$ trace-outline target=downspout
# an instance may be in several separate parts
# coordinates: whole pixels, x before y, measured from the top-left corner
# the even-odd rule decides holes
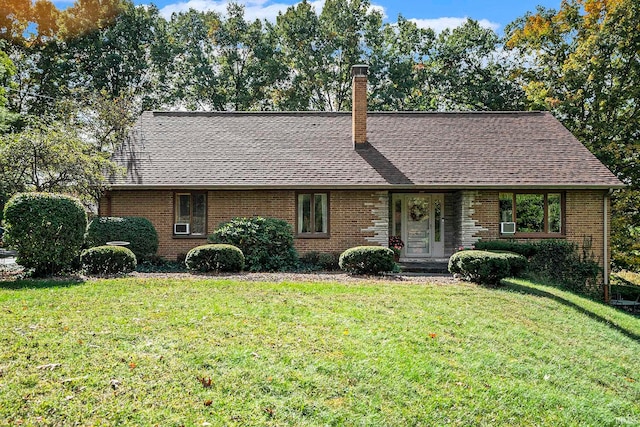
[[[610,296],[611,288],[610,290],[609,271],[609,256],[608,243],[609,245],[608,236],[609,232],[608,225],[608,216],[609,198],[613,190],[609,188],[609,191],[604,195],[603,202],[603,267],[604,295],[605,303],[609,304],[610,300]]]

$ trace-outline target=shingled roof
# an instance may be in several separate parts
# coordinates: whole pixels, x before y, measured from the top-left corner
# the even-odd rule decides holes
[[[377,188],[381,189],[526,188],[613,188],[622,186],[620,181],[550,114],[545,112],[369,113],[367,121],[369,145],[356,151],[352,142],[351,113],[293,112],[144,112],[136,124],[131,139],[115,157],[116,161],[127,168],[126,177],[112,178],[113,188],[200,188],[204,189],[275,188]]]

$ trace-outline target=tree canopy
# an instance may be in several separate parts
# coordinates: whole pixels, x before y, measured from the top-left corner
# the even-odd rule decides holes
[[[640,53],[640,2],[633,0],[562,0],[558,10],[539,8],[506,27],[504,39],[471,19],[459,27],[437,33],[401,16],[387,23],[369,0],[326,0],[320,12],[307,0],[288,7],[274,22],[246,20],[244,6],[231,3],[224,14],[191,10],[163,18],[155,5],[135,6],[131,0],[77,0],[68,8],[60,10],[49,0],[8,0],[0,5],[0,134],[0,156],[15,152],[15,146],[46,141],[81,152],[94,151],[98,166],[124,138],[133,120],[143,109],[232,110],[348,110],[350,106],[350,66],[359,63],[370,64],[369,110],[508,110],[541,109],[550,111],[629,187],[614,195],[613,242],[618,266],[640,268],[640,211],[639,121]],[[43,185],[23,177],[2,182],[5,193]],[[17,165],[31,161],[26,158],[10,160]],[[63,188],[83,182],[76,177]]]
[[[640,33],[637,26],[640,21],[640,3],[633,0],[564,0],[559,10],[541,8],[519,19],[507,29],[508,37],[507,47],[517,54],[526,56],[531,63],[520,69],[519,81],[525,90],[529,107],[550,110],[584,144],[628,186],[613,197],[613,236],[614,260],[622,267],[640,269],[640,244],[638,240],[640,221],[640,106],[638,102],[640,93]]]

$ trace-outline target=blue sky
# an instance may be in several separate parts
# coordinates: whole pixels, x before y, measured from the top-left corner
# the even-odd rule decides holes
[[[483,26],[489,27],[501,33],[505,25],[529,11],[535,11],[537,5],[542,5],[546,7],[556,8],[560,7],[560,0],[370,0],[373,6],[381,9],[389,22],[394,22],[400,13],[406,18],[416,20],[420,25],[428,26],[437,30],[458,25],[468,17],[480,21]],[[160,8],[163,15],[168,18],[172,12],[186,11],[190,8],[201,10],[212,10],[224,13],[228,0],[156,0],[151,2],[155,4]],[[245,4],[247,17],[252,19],[256,18],[274,20],[279,11],[284,11],[288,6],[299,2],[299,0],[237,0],[238,3]],[[53,0],[60,8],[71,4],[72,0]],[[324,0],[311,0],[318,11],[324,5]],[[151,0],[134,0],[136,4],[146,4]]]

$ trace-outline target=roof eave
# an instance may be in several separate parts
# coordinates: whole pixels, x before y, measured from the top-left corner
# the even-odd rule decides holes
[[[229,191],[234,190],[353,190],[380,190],[395,191],[402,190],[407,191],[480,190],[607,190],[620,189],[627,186],[623,184],[581,184],[577,183],[555,184],[484,184],[477,184],[400,185],[386,184],[316,184],[270,185],[258,184],[236,185],[196,184],[190,185],[168,184],[154,185],[132,184],[121,184],[108,186],[108,190],[170,190],[174,189],[191,190]]]

